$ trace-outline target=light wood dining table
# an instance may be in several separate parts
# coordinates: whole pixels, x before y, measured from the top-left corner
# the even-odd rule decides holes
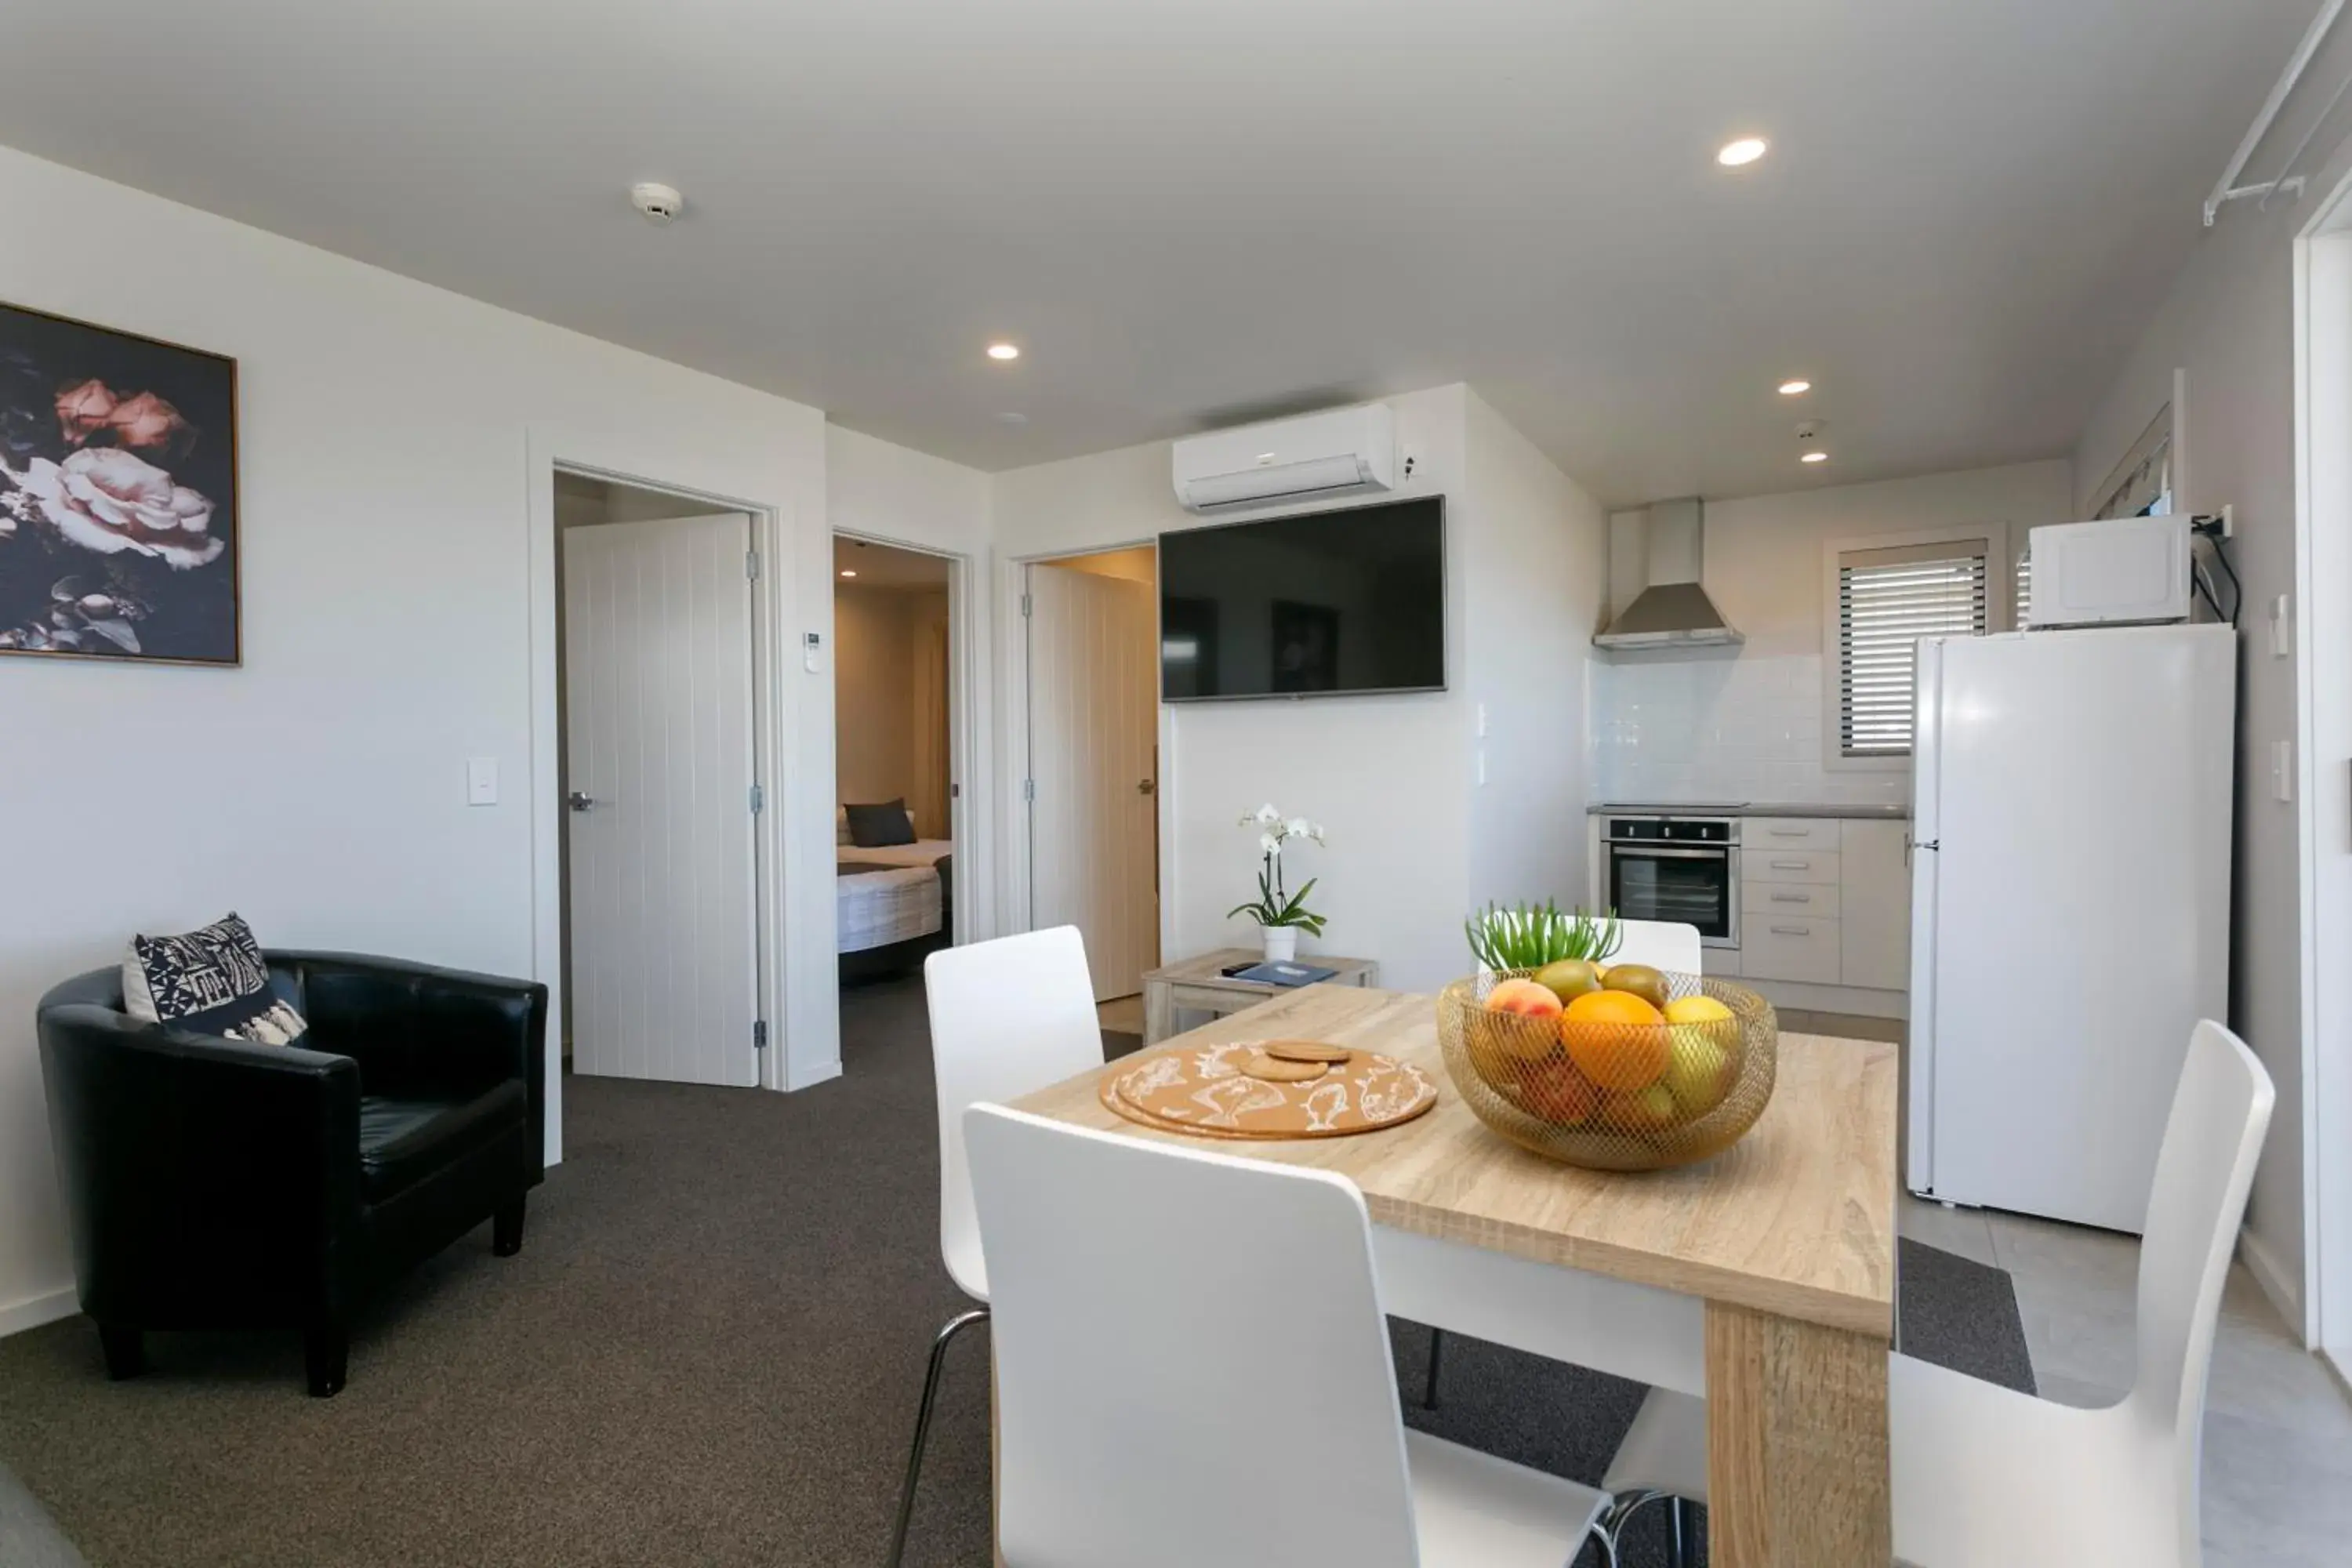
[[[1710,1562],[1719,1568],[1885,1568],[1892,1561],[1886,1400],[1895,1280],[1896,1051],[1889,1045],[1782,1033],[1776,1090],[1760,1121],[1736,1147],[1696,1166],[1643,1174],[1586,1172],[1530,1154],[1482,1125],[1453,1089],[1440,1059],[1434,996],[1328,984],[1303,988],[1178,1037],[1160,1047],[1302,1037],[1385,1054],[1420,1066],[1441,1088],[1434,1109],[1405,1125],[1355,1136],[1297,1141],[1199,1141],[1128,1122],[1102,1105],[1096,1070],[1017,1100],[1016,1108],[1068,1123],[1344,1173],[1360,1188],[1372,1220],[1384,1303],[1392,1313],[1707,1398]]]

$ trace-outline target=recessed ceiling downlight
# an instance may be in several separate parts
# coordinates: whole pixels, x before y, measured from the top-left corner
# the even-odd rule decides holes
[[[844,569],[838,574],[843,579],[855,579],[859,574],[854,569]]]
[[[1000,342],[990,344],[986,351],[988,357],[998,362],[1010,362],[1019,359],[1022,352],[1018,346],[1010,342]]]
[[[1718,163],[1729,167],[1742,166],[1752,163],[1762,158],[1769,149],[1769,142],[1761,137],[1746,137],[1732,141],[1722,147],[1717,154]]]
[[[1816,448],[1801,454],[1800,461],[1808,464],[1818,464],[1827,461],[1829,456],[1825,451]]]
[[[1801,395],[1811,390],[1812,384],[1810,381],[1801,378],[1795,378],[1783,382],[1777,389],[1781,395],[1790,396]]]

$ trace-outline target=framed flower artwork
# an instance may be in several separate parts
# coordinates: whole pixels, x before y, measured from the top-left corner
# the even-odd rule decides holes
[[[241,661],[235,359],[16,307],[0,305],[0,653],[224,665]]]

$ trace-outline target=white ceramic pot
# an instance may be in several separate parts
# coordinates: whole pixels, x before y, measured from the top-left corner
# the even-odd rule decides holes
[[[1264,960],[1269,963],[1289,963],[1296,959],[1299,929],[1295,926],[1269,926],[1262,927]]]

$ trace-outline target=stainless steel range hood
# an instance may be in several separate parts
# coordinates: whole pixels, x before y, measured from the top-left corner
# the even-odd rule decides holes
[[[1654,503],[1649,508],[1646,527],[1647,585],[1594,640],[1598,647],[1619,652],[1716,646],[1737,646],[1745,639],[1728,624],[1700,585],[1704,537],[1703,502],[1695,498]]]

